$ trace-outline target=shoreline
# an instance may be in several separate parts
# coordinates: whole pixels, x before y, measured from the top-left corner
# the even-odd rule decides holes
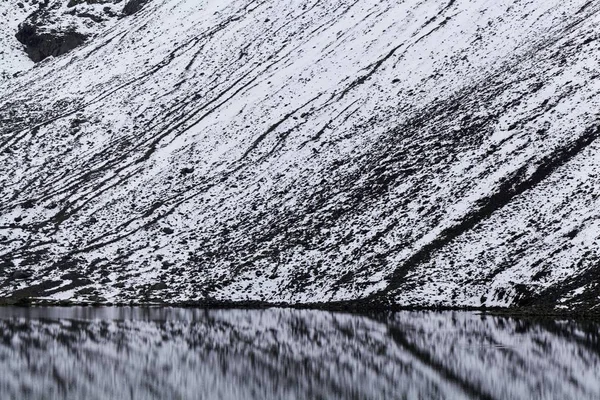
[[[20,307],[27,308],[60,307],[66,308],[73,307],[108,308],[112,307],[145,308],[216,309],[225,309],[258,310],[275,308],[280,309],[324,311],[357,314],[406,312],[407,311],[420,312],[478,312],[484,315],[503,317],[536,318],[546,318],[580,320],[593,320],[600,321],[600,310],[559,310],[548,307],[515,307],[511,308],[491,307],[443,306],[432,307],[426,306],[407,306],[361,303],[356,301],[346,302],[316,303],[295,304],[289,303],[275,303],[260,301],[220,301],[214,300],[171,302],[150,301],[126,302],[89,302],[62,300],[0,298],[0,307]]]

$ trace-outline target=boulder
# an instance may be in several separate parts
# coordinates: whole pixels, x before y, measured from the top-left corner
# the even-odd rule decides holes
[[[34,25],[24,22],[19,27],[16,37],[25,47],[28,55],[34,62],[39,62],[50,56],[56,57],[66,53],[85,42],[87,38],[85,35],[74,31],[54,32],[44,32]]]
[[[149,1],[147,0],[129,0],[125,5],[123,9],[123,14],[126,15],[131,15],[137,12],[142,9],[142,7]]]

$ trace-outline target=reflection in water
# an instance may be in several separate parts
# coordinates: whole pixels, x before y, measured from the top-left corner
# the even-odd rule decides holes
[[[461,313],[405,312],[364,316],[315,311],[267,310],[200,310],[108,308],[30,309],[4,308],[0,311],[0,391],[3,399],[335,399],[600,399],[600,344],[597,324],[550,321],[530,321]]]

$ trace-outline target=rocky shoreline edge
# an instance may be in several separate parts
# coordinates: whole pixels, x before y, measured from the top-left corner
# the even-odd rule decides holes
[[[507,308],[493,307],[442,307],[386,305],[356,301],[312,303],[295,303],[256,301],[228,301],[209,299],[198,301],[166,302],[155,300],[132,302],[88,302],[65,300],[57,300],[26,298],[0,298],[0,307],[93,307],[97,308],[108,307],[170,308],[223,309],[265,309],[274,308],[338,312],[360,314],[380,313],[410,311],[421,312],[477,312],[483,315],[520,318],[530,318],[581,320],[595,320],[600,321],[600,310],[556,309],[549,307],[511,307]]]

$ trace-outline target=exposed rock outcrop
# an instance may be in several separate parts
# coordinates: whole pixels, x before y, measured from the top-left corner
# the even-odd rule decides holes
[[[59,56],[66,53],[85,42],[86,36],[75,31],[67,31],[59,32],[57,31],[47,32],[39,28],[35,25],[25,22],[19,26],[19,30],[16,36],[18,40],[26,46],[28,56],[35,62],[41,61],[50,56]]]
[[[141,10],[142,8],[149,0],[128,0],[123,9],[123,14],[126,15],[132,15]]]
[[[62,0],[47,0],[39,3],[38,8],[19,25],[16,37],[24,46],[29,57],[35,62],[39,62],[50,56],[56,57],[66,53],[79,46],[106,27],[108,23],[119,15],[118,5],[123,0],[72,0],[68,1]]]

